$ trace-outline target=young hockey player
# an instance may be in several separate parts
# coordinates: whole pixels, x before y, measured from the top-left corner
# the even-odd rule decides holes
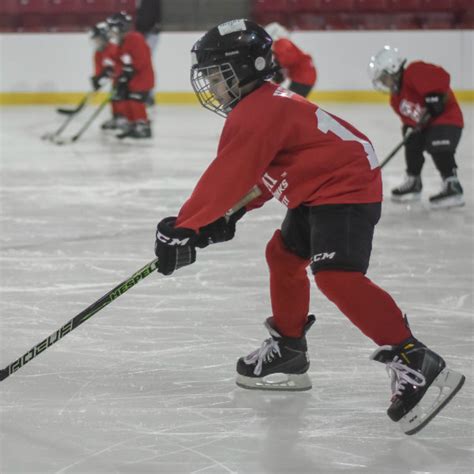
[[[406,179],[402,184],[392,190],[392,200],[402,202],[420,199],[422,188],[421,172],[424,164],[424,150],[430,154],[443,181],[441,191],[428,199],[432,208],[443,208],[464,205],[463,190],[457,176],[457,165],[455,159],[455,152],[461,136],[463,125],[463,118],[461,110],[450,86],[450,75],[440,66],[418,61],[406,65],[406,59],[402,58],[396,48],[386,46],[370,59],[369,71],[374,87],[379,90],[390,93],[390,104],[403,123],[402,132],[405,136],[409,129],[418,126],[422,129],[418,132],[412,133],[405,145]]]
[[[96,91],[109,81],[114,81],[117,75],[118,47],[117,45],[109,41],[109,27],[105,21],[96,24],[91,30],[91,38],[95,45],[94,60],[94,74],[91,78],[92,87]],[[101,128],[105,130],[112,130],[126,128],[129,123],[124,114],[122,101],[112,100],[111,104],[112,110],[112,118],[103,123]]]
[[[369,264],[374,228],[380,217],[382,194],[381,175],[376,155],[369,140],[350,124],[300,97],[269,82],[275,70],[271,50],[272,40],[263,28],[253,22],[241,19],[224,23],[208,31],[193,47],[192,85],[203,106],[227,118],[221,136],[216,157],[203,174],[177,217],[167,217],[158,223],[155,246],[159,272],[167,276],[196,260],[196,249],[233,239],[238,218],[244,214],[245,209],[227,219],[220,217],[257,183],[264,195],[246,208],[247,212],[261,205],[273,196],[288,207],[286,217],[267,245],[266,256],[270,273],[270,292],[273,315],[265,321],[271,336],[258,349],[237,362],[237,384],[245,388],[277,390],[304,390],[312,388],[308,374],[309,362],[305,335],[316,319],[309,312],[310,282],[305,269],[310,265],[318,287],[359,329],[379,346],[371,358],[387,365],[392,374],[393,392],[388,414],[393,421],[402,421],[405,432],[410,434],[422,428],[450,400],[463,384],[464,376],[448,369],[444,360],[414,337],[401,311],[390,295],[365,276]],[[446,388],[426,412],[422,411],[423,395],[434,386]]]
[[[290,81],[288,89],[304,97],[307,97],[316,83],[317,73],[311,56],[305,53],[292,42],[289,38],[289,33],[280,23],[274,22],[267,25],[265,29],[272,38],[273,42],[272,48],[274,56],[274,61],[282,68],[274,76],[273,81],[279,83],[287,79]]]
[[[120,138],[130,137],[138,139],[151,137],[151,129],[145,105],[149,92],[154,87],[154,74],[151,59],[150,49],[141,33],[130,30],[132,23],[132,17],[125,12],[120,12],[106,19],[110,30],[110,38],[118,43],[118,55],[120,72],[116,82],[116,99],[125,101],[124,108],[126,117],[129,122],[128,129],[116,136]]]

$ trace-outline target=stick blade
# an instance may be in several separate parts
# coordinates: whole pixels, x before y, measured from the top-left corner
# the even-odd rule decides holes
[[[72,115],[78,112],[81,109],[69,109],[57,108],[56,111],[57,113],[65,115]]]

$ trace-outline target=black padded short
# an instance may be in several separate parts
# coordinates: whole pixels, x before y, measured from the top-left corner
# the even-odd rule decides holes
[[[313,274],[325,269],[366,272],[368,268],[371,254],[374,228],[380,218],[381,212],[381,203],[370,203],[368,204],[345,204],[314,206],[313,207],[301,206],[295,209],[288,210],[281,229],[283,241],[288,249],[302,258],[310,260]]]

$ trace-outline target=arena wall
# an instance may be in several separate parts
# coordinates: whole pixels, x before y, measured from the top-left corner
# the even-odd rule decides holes
[[[414,31],[336,31],[296,32],[291,36],[295,42],[312,55],[318,70],[318,83],[312,95],[312,99],[357,102],[385,101],[386,97],[372,90],[367,71],[368,58],[386,44],[397,46],[409,61],[419,59],[441,65],[451,73],[452,86],[459,98],[465,101],[474,101],[474,67],[473,54],[474,30],[419,30]],[[92,45],[86,33],[45,33],[41,34],[9,33],[0,35],[0,104],[47,103],[74,102],[89,88],[89,78],[92,73]],[[195,100],[189,83],[190,49],[202,32],[166,32],[161,35],[154,59],[156,68],[158,101],[165,103],[187,103]]]

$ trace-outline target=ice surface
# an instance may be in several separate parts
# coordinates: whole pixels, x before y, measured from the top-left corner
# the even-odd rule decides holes
[[[375,345],[363,336],[315,289],[310,307],[319,319],[309,334],[313,388],[311,392],[283,394],[242,390],[234,385],[236,358],[257,348],[267,335],[261,323],[270,314],[264,247],[286,212],[275,202],[245,217],[233,242],[200,251],[197,263],[169,278],[152,275],[0,384],[0,472],[5,473],[322,473],[374,473],[451,474],[473,472],[473,193],[473,106],[463,105],[467,125],[457,155],[467,207],[449,211],[429,211],[426,198],[441,184],[429,158],[424,169],[424,195],[422,203],[408,207],[385,201],[383,218],[377,228],[369,276],[392,294],[409,316],[415,335],[446,358],[450,366],[468,376],[460,395],[423,431],[412,437],[404,436],[385,414],[391,390],[383,366],[368,360]],[[1,368],[7,365],[153,258],[154,228],[160,218],[175,214],[215,152],[222,119],[198,107],[156,107],[153,142],[128,144],[103,136],[95,124],[77,144],[60,147],[38,139],[43,133],[55,130],[62,120],[51,107],[1,107],[0,272]],[[386,105],[327,105],[327,109],[353,123],[373,140],[381,160],[401,140],[398,120]],[[386,193],[403,177],[402,153],[383,169]]]

